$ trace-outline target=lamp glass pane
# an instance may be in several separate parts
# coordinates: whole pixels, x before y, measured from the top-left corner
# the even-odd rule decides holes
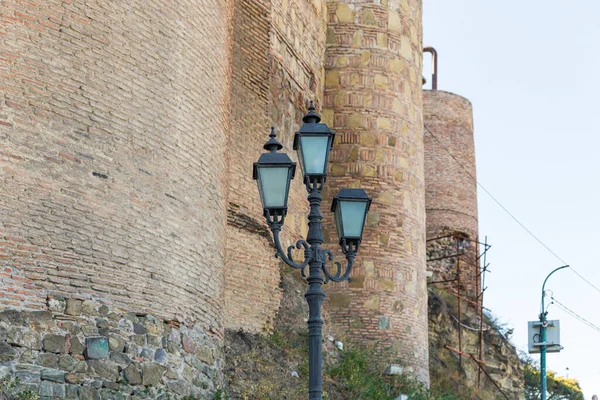
[[[340,208],[339,205],[335,211],[334,218],[338,235],[339,238],[341,238],[343,234],[342,228],[341,225],[341,214],[340,216],[341,210]]]
[[[341,200],[339,206],[340,207],[343,229],[343,233],[344,237],[361,237],[364,223],[365,214],[367,203],[360,201],[345,201]]]
[[[289,168],[287,167],[259,167],[258,172],[258,183],[263,203],[263,208],[282,208],[286,206],[286,198],[287,196]]]
[[[302,158],[303,174],[325,174],[326,168],[325,161],[326,163],[327,153],[329,150],[328,142],[329,136],[301,136],[299,149],[301,150],[300,158]]]

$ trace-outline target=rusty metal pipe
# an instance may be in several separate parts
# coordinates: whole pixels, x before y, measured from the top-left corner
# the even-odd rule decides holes
[[[436,50],[432,47],[426,47],[423,49],[423,53],[431,53],[432,57],[432,90],[437,90],[438,68],[438,55]]]

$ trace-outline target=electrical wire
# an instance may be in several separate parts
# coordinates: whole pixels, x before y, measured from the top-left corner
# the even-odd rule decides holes
[[[599,332],[600,334],[600,327],[597,326],[591,322],[587,320],[557,300],[552,296],[551,297],[551,298],[556,305],[561,309],[569,314],[581,322],[587,325],[591,328]]]
[[[447,147],[443,145],[436,135],[432,133],[430,129],[424,123],[424,128],[451,157],[487,195],[521,227],[544,248],[557,259],[562,263],[566,265],[568,263],[559,256],[530,230],[513,214],[492,195],[476,178],[450,151]],[[590,286],[600,293],[600,288],[599,288],[587,279],[571,266],[569,266],[569,269]]]

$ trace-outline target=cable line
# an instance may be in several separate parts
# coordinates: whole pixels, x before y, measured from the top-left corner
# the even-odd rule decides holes
[[[530,230],[514,215],[491,194],[476,178],[450,151],[447,147],[443,145],[436,135],[432,133],[430,129],[424,123],[424,128],[451,157],[488,196],[503,210],[520,226],[533,238],[551,254],[562,263],[566,265],[568,263],[559,256]],[[569,269],[590,286],[600,293],[600,288],[599,288],[587,279],[571,266],[569,266]]]
[[[599,332],[600,332],[600,327],[597,326],[591,322],[587,320],[572,310],[567,307],[552,296],[551,297],[551,298],[556,304],[561,309],[580,321]]]

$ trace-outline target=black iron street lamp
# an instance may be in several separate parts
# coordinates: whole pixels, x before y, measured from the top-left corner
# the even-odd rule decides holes
[[[364,223],[371,201],[363,189],[342,189],[333,201],[332,208],[342,251],[345,255],[348,263],[343,274],[341,264],[336,262],[336,272],[331,274],[326,265],[328,257],[332,261],[335,255],[329,250],[324,250],[320,247],[324,240],[322,229],[320,206],[322,199],[321,193],[326,179],[328,159],[335,133],[322,123],[311,101],[308,114],[303,117],[304,123],[294,138],[294,147],[298,154],[310,205],[307,240],[300,240],[295,244],[297,249],[304,248],[304,261],[300,263],[294,261],[292,255],[293,246],[289,246],[286,256],[281,246],[280,234],[287,211],[287,202],[291,180],[294,176],[296,164],[284,153],[277,153],[283,147],[275,138],[274,128],[271,129],[270,139],[263,147],[270,152],[262,154],[253,167],[253,179],[257,180],[265,218],[273,234],[276,255],[292,268],[300,269],[309,286],[305,294],[309,307],[309,400],[322,400],[322,328],[321,307],[325,294],[321,286],[330,280],[337,282],[348,280],[352,270],[354,259],[361,243]],[[305,269],[308,265],[309,275],[305,275]]]

